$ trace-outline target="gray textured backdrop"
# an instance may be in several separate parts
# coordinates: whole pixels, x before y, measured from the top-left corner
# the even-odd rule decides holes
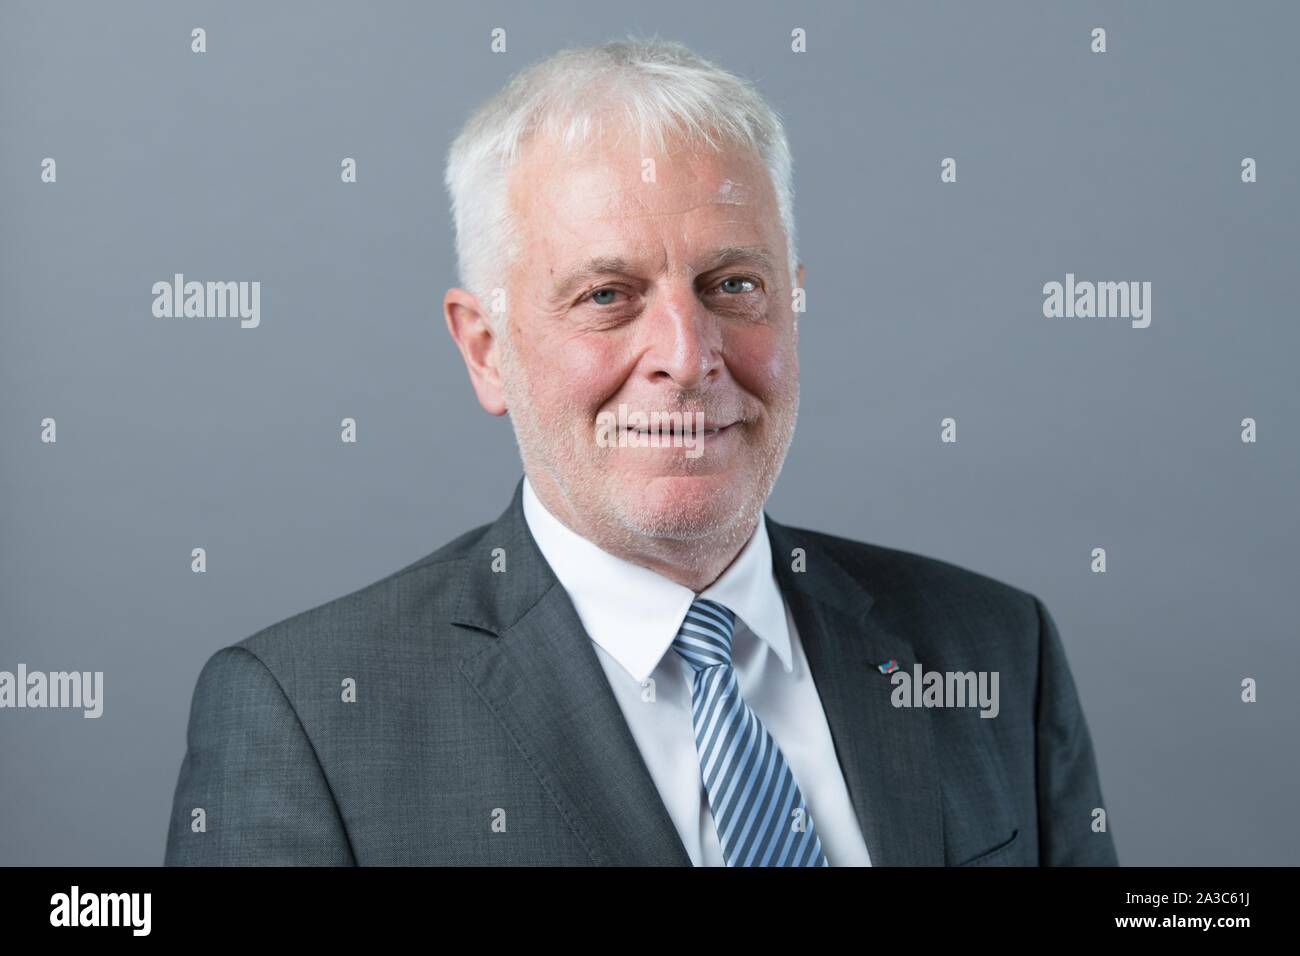
[[[804,385],[797,437],[769,509],[777,519],[945,558],[1039,594],[1058,621],[1093,731],[1116,844],[1124,864],[1300,863],[1297,787],[1297,345],[1297,6],[1289,3],[926,4],[600,3],[326,4],[5,4],[0,20],[0,669],[104,670],[106,713],[0,710],[0,863],[158,864],[196,675],[214,649],[391,572],[502,510],[520,471],[508,423],[480,411],[440,317],[440,297],[455,275],[441,158],[467,113],[518,68],[563,46],[657,32],[754,79],[789,123],[810,308],[800,335]],[[172,276],[262,281],[261,325],[152,318],[151,284]],[[1082,279],[1152,281],[1153,324],[1043,318],[1041,286],[1070,272]],[[1241,677],[1259,678],[1259,703],[1239,702]],[[939,444],[939,420],[958,419],[958,444]],[[338,182],[342,157],[358,158],[359,183]],[[489,30],[508,29],[509,53],[489,53]],[[1259,420],[1258,445],[1238,440],[1243,416]],[[338,441],[343,416],[360,423],[355,447]],[[37,440],[44,416],[58,419],[57,445]],[[939,161],[957,158],[958,183],[939,183]],[[1089,573],[1090,550],[1107,548],[1109,572]],[[208,29],[208,53],[189,52],[193,26]],[[808,30],[809,52],[789,52],[791,28]],[[1108,53],[1088,51],[1094,26],[1108,29]],[[208,549],[208,573],[189,571],[193,546]],[[1244,156],[1258,160],[1259,183],[1239,181]],[[58,161],[58,184],[39,181],[44,157]]]

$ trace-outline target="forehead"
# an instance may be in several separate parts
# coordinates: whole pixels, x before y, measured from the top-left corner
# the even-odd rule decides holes
[[[772,241],[779,224],[775,195],[766,167],[754,152],[735,146],[719,150],[693,149],[673,139],[663,151],[639,145],[636,136],[625,134],[616,140],[606,140],[567,151],[547,139],[532,141],[524,148],[509,180],[509,205],[525,243],[525,258],[546,258],[553,262],[588,253],[597,247],[633,253],[638,244],[661,256],[666,242],[683,249],[760,240]]]

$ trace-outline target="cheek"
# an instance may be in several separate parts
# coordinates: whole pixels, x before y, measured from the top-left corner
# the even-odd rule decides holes
[[[798,377],[798,365],[793,329],[756,326],[736,331],[728,342],[728,366],[732,375],[743,388],[762,399],[777,398],[792,391]]]
[[[594,416],[622,386],[628,375],[624,350],[616,347],[613,337],[593,336],[544,336],[531,342],[527,357],[529,380],[533,385],[534,399],[553,410],[572,409]]]

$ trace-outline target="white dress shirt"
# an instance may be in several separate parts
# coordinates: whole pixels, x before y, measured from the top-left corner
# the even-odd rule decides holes
[[[696,594],[660,574],[607,553],[566,526],[545,508],[525,478],[523,493],[524,518],[545,559],[568,594],[589,637],[651,777],[694,865],[725,866],[701,773],[692,724],[693,668],[670,648]],[[698,596],[722,603],[734,612],[733,662],[742,696],[764,724],[785,757],[802,792],[828,862],[833,866],[870,866],[869,856],[835,753],[828,725],[792,618],[776,583],[765,520],[760,519],[755,533],[719,579]]]

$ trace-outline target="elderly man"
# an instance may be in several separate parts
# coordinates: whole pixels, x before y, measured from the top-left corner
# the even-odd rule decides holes
[[[763,514],[793,435],[798,401],[797,342],[803,272],[795,248],[790,154],[780,120],[749,85],[673,43],[619,43],[562,52],[520,74],[475,114],[452,146],[447,167],[462,285],[446,292],[443,312],[481,406],[512,419],[525,475],[503,515],[378,583],[273,626],[211,657],[198,681],[168,839],[167,862],[178,864],[1058,865],[1115,863],[1089,735],[1051,616],[1033,595],[934,559],[780,525]]]

